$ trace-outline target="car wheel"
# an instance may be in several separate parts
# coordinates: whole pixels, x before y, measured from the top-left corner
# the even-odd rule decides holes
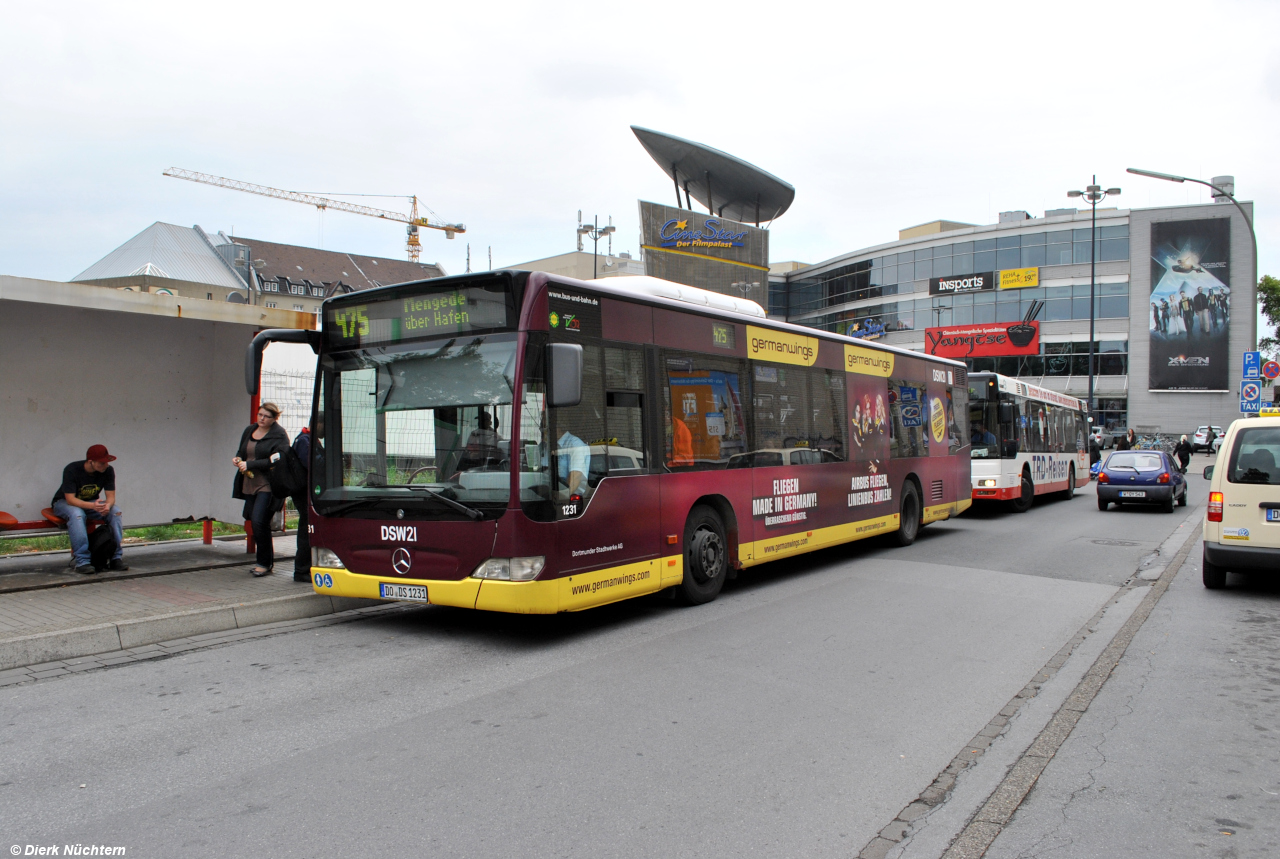
[[[1010,502],[1010,506],[1014,511],[1019,513],[1027,511],[1031,507],[1034,500],[1034,485],[1029,475],[1024,473],[1021,480],[1021,489],[1019,497],[1014,499]]]
[[[685,574],[677,592],[678,598],[687,605],[697,605],[713,601],[721,590],[727,577],[728,559],[727,543],[724,527],[718,514],[708,506],[697,506],[691,512],[685,526],[684,556]]]
[[[1185,507],[1187,506],[1187,493],[1185,489],[1179,497],[1177,502],[1178,506]]]
[[[894,538],[899,546],[908,546],[914,543],[920,529],[921,509],[919,496],[914,484],[909,481],[903,486],[900,513],[900,524]]]
[[[1107,511],[1109,506],[1109,502],[1105,499],[1101,497],[1098,497],[1097,502],[1098,509],[1101,511]]]
[[[1202,551],[1202,578],[1205,589],[1220,589],[1225,587],[1226,579],[1226,570],[1218,565],[1212,563],[1208,560],[1207,551]]]
[[[1170,497],[1168,500],[1162,503],[1161,508],[1164,513],[1170,514],[1174,512],[1175,504],[1173,497]]]

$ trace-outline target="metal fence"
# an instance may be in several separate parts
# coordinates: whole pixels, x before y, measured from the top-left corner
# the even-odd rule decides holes
[[[302,371],[272,371],[264,370],[260,377],[260,402],[274,402],[282,410],[278,421],[292,439],[305,427],[309,425],[314,383],[314,374]]]

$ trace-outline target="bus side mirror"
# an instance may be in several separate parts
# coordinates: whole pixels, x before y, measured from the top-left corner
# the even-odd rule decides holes
[[[1203,478],[1207,480],[1211,480],[1214,471],[1215,465],[1209,465],[1204,468],[1203,473]]]
[[[245,383],[247,392],[251,397],[258,393],[263,350],[272,342],[282,342],[308,344],[315,353],[319,354],[321,343],[321,331],[306,329],[267,329],[257,333],[247,348],[245,363]]]
[[[1012,424],[1015,420],[1013,404],[1008,402],[1001,402],[998,406],[998,419],[1001,424]]]
[[[569,407],[578,405],[582,398],[583,350],[581,345],[575,344],[556,343],[549,346],[548,403],[550,407]]]

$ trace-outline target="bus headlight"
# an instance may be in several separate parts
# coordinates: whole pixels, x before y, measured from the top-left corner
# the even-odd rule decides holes
[[[978,481],[978,487],[996,487],[999,482],[995,479],[982,479]]]
[[[523,582],[533,580],[543,569],[545,565],[545,556],[535,556],[534,557],[500,558],[491,558],[481,563],[471,575],[476,578]]]
[[[336,553],[329,549],[314,547],[311,550],[311,556],[312,566],[341,569],[345,569],[345,565]]]

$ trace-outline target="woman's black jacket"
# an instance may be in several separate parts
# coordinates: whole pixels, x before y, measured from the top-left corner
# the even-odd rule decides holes
[[[247,461],[247,469],[259,473],[265,473],[272,465],[269,459],[275,453],[283,454],[290,444],[288,434],[276,423],[270,427],[265,436],[256,442],[255,459]],[[250,424],[243,432],[235,455],[244,460],[251,433],[257,428],[257,424]],[[242,490],[244,475],[237,469],[233,483],[233,498],[246,500],[250,497],[245,495]]]

